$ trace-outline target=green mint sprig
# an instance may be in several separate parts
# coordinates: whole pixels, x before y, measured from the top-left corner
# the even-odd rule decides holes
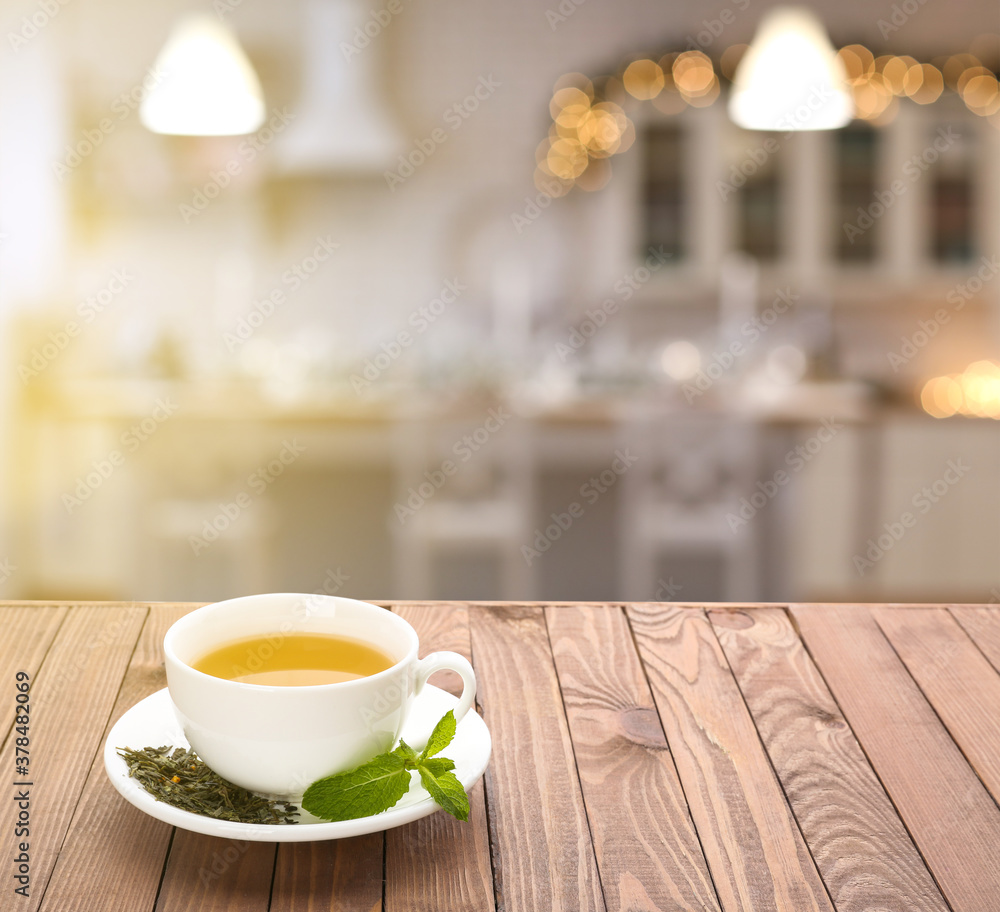
[[[381,813],[395,805],[408,791],[413,769],[419,773],[422,784],[434,800],[446,811],[462,821],[468,820],[470,805],[464,787],[453,771],[455,767],[453,760],[435,756],[451,743],[456,731],[456,721],[453,711],[449,710],[436,725],[423,751],[419,754],[402,740],[394,750],[377,756],[357,767],[316,781],[305,790],[301,807],[320,819],[339,821],[356,819]]]

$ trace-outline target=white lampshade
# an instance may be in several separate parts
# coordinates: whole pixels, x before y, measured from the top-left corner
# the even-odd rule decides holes
[[[215,136],[248,134],[257,130],[264,121],[265,107],[259,80],[233,32],[215,16],[196,14],[184,18],[175,26],[155,63],[154,70],[160,77],[140,106],[140,120],[151,131],[164,134]]]
[[[848,89],[846,72],[821,23],[808,9],[777,6],[765,15],[750,46],[737,68],[728,106],[729,115],[736,124],[747,129],[777,131],[834,129],[846,125],[853,117],[854,105]]]

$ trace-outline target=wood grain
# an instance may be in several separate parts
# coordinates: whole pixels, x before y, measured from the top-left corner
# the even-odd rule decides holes
[[[379,912],[383,907],[383,866],[384,834],[380,832],[346,839],[308,843],[279,844],[270,912]]]
[[[655,912],[662,909],[719,910],[718,901],[629,627],[620,609],[601,606],[547,608],[546,617],[606,900],[609,912]]]
[[[42,912],[72,909],[76,912],[129,912],[152,909],[174,828],[136,809],[121,797],[108,780],[103,761],[103,751],[98,749],[43,902]],[[144,698],[166,686],[162,647],[163,637],[170,625],[190,610],[191,606],[156,605],[151,606],[101,742],[102,747],[112,726],[129,709]],[[92,873],[95,869],[102,872],[99,882],[93,882]]]
[[[454,912],[486,912],[495,908],[484,790],[481,784],[470,792],[470,818],[464,823],[442,811],[386,832],[386,863],[385,912],[437,912],[442,908]],[[443,650],[455,651],[472,661],[468,612],[463,605],[397,605],[394,610],[414,627],[420,639],[420,656]],[[453,693],[461,694],[461,678],[453,672],[442,672],[433,677],[434,686],[449,686]]]
[[[603,912],[604,904],[590,832],[542,610],[536,607],[490,608],[477,606],[469,609],[472,644],[483,715],[492,735],[495,750],[485,780],[490,818],[495,885],[498,912]]]
[[[833,912],[833,906],[783,794],[719,644],[702,610],[639,602],[627,610],[679,774],[722,906],[727,912],[761,910],[772,912],[819,910]]]
[[[524,912],[804,910],[833,910],[816,867],[841,912],[989,912],[1000,907],[1000,811],[985,784],[997,791],[1000,738],[994,710],[1000,702],[1000,608],[984,606],[791,606],[790,617],[774,606],[713,606],[710,623],[703,606],[587,605],[414,603],[392,606],[420,629],[424,651],[445,648],[472,655],[480,684],[479,701],[494,738],[494,755],[484,781],[472,794],[474,822],[460,825],[441,812],[407,827],[348,840],[282,845],[230,841],[173,830],[124,803],[106,780],[100,754],[109,726],[136,701],[165,685],[160,646],[168,623],[194,605],[0,604],[0,676],[21,668],[33,671],[31,897],[14,905],[31,912],[379,912],[421,910]],[[12,789],[0,810],[0,855],[13,873]],[[7,737],[0,762],[13,769],[12,740]]]
[[[1000,811],[946,731],[873,618],[869,605],[812,606],[798,605],[790,608],[802,637],[942,891],[954,912],[983,912],[996,907],[1000,867]],[[918,609],[896,609],[907,613]]]
[[[32,681],[36,678],[38,670],[65,616],[67,608],[46,605],[30,606],[8,606],[0,609],[0,685],[8,689],[3,694],[11,698],[0,700],[0,744],[3,744],[13,724],[15,715],[15,674],[19,671],[27,671]]]
[[[1000,606],[950,606],[949,611],[972,639],[997,671],[1000,672]]]
[[[102,735],[146,615],[146,608],[124,605],[82,605],[69,610],[33,682],[30,741],[31,772],[30,809],[32,824],[30,836],[31,894],[23,903],[18,896],[18,908],[32,912],[39,906],[95,755],[102,746]],[[14,859],[21,838],[16,837],[10,814],[15,810],[11,795],[4,803],[0,851],[0,859]],[[14,769],[14,742],[10,738],[0,756],[0,768],[9,776]],[[12,693],[12,680],[5,683]]]
[[[708,614],[787,797],[838,912],[861,912],[877,908],[881,912],[948,912],[948,908],[891,803],[785,612],[779,608],[763,608],[750,611],[714,610]]]
[[[1000,798],[1000,676],[953,617],[944,609],[917,609],[906,611],[878,608],[872,614],[925,696],[979,777],[995,798]]]
[[[176,829],[154,912],[268,912],[277,844],[226,839]]]
[[[455,651],[471,661],[471,647],[467,606],[461,604],[421,603],[403,603],[392,606],[392,610],[408,621],[417,631],[420,641],[420,657],[435,651]],[[440,671],[433,676],[430,683],[458,697],[462,694],[462,679],[456,672]]]

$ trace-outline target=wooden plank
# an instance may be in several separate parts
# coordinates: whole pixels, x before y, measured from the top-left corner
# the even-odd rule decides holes
[[[901,609],[877,608],[872,614],[914,679],[982,781],[996,799],[1000,796],[1000,675],[950,614],[942,609]]]
[[[790,608],[805,643],[936,880],[954,912],[982,912],[995,907],[1000,873],[1000,811],[940,722],[865,605],[812,606],[797,605]]]
[[[4,687],[5,698],[0,703],[0,744],[4,743],[13,723],[15,714],[15,673],[25,670],[33,681],[67,611],[66,607],[42,605],[28,606],[0,606],[0,686]]]
[[[42,905],[42,911],[60,912],[71,908],[76,912],[134,912],[153,908],[173,830],[170,826],[145,814],[124,800],[109,782],[104,768],[103,751],[98,749]],[[101,740],[102,746],[111,728],[125,712],[142,699],[166,686],[162,647],[163,636],[173,622],[192,609],[191,605],[156,605],[151,607],[109,721]],[[100,880],[94,880],[93,871],[101,871]],[[138,748],[148,745],[127,745]]]
[[[383,860],[384,834],[380,832],[347,839],[308,843],[279,844],[272,897],[271,912],[379,912],[383,907]]]
[[[995,669],[1000,670],[1000,606],[950,606],[948,610],[973,640]]]
[[[502,912],[601,912],[605,908],[584,804],[542,610],[534,607],[489,608],[476,606],[469,609],[472,646],[479,684],[479,699],[494,742],[494,753],[486,777],[487,804],[490,821],[497,907]]]
[[[385,912],[435,912],[446,908],[450,912],[487,912],[495,907],[484,790],[481,784],[470,792],[470,818],[463,823],[443,811],[386,832]],[[472,660],[467,608],[459,604],[397,606],[394,610],[414,627],[420,639],[422,655],[441,650],[452,650]],[[436,687],[444,684],[457,694],[461,694],[461,678],[453,672],[442,673],[432,679]]]
[[[947,912],[948,908],[873,770],[788,618],[781,608],[763,608],[750,611],[714,610],[708,614],[804,836],[838,912],[862,912],[876,908],[884,912]]]
[[[19,908],[32,912],[37,909],[47,885],[87,775],[102,744],[102,735],[147,612],[144,607],[97,605],[70,608],[33,682],[30,741],[31,774],[28,798],[32,829],[28,837],[16,837],[11,814],[15,810],[12,793],[5,802],[0,840],[0,858],[11,859],[20,852],[15,847],[27,838],[31,880],[28,899],[17,898]],[[10,738],[0,757],[0,767],[9,777],[14,771],[15,743]]]
[[[606,900],[609,912],[656,912],[663,909],[719,910],[719,904],[656,709],[626,619],[620,608],[605,606],[547,608],[546,617]]]
[[[721,648],[702,610],[651,603],[636,603],[627,611],[679,774],[723,909],[727,912],[761,910],[770,912],[834,910],[765,752]]]
[[[420,656],[431,652],[447,650],[457,652],[472,661],[467,606],[457,603],[408,603],[393,604],[392,610],[408,621],[417,632],[420,639]],[[437,687],[445,690],[457,697],[462,694],[462,679],[456,672],[440,671],[433,676],[432,683]]]
[[[277,844],[226,839],[176,829],[163,877],[161,889],[154,912],[264,912],[268,910]]]

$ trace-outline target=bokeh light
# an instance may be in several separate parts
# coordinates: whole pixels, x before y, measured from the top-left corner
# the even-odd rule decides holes
[[[865,120],[874,121],[887,110],[894,99],[892,91],[887,87],[884,77],[881,73],[874,71],[854,81],[851,85],[852,94],[855,105],[856,116]]]
[[[587,150],[583,144],[577,140],[565,138],[561,138],[552,144],[548,152],[546,160],[547,166],[555,176],[565,180],[572,180],[579,176],[586,169],[588,160]]]
[[[693,378],[701,368],[701,353],[697,346],[688,340],[677,340],[666,345],[660,355],[660,365],[662,369],[671,379],[680,382]]]
[[[927,381],[920,393],[921,406],[926,413],[936,418],[942,418],[959,415],[1000,420],[1000,364],[985,359],[969,365],[962,373],[939,376]]]
[[[904,79],[904,91],[907,96],[919,104],[931,104],[939,98],[944,88],[944,79],[939,69],[931,64],[917,64],[909,68]]]
[[[852,44],[841,49],[838,54],[845,68],[849,83],[866,78],[875,71],[874,57],[868,49],[858,44]]]
[[[664,87],[665,83],[664,73],[659,64],[650,59],[641,59],[632,62],[625,70],[623,76],[623,83],[627,92],[638,100],[650,100],[656,97]]]
[[[612,169],[596,165],[628,150],[635,141],[636,129],[624,110],[629,103],[648,101],[661,115],[676,116],[686,109],[710,106],[721,96],[721,78],[731,81],[749,45],[736,43],[723,50],[716,64],[704,51],[691,49],[636,59],[618,73],[591,78],[581,73],[567,73],[556,81],[550,103],[552,121],[547,138],[536,148],[536,182],[550,179],[592,190],[606,185]],[[856,118],[880,127],[892,121],[900,110],[901,98],[925,106],[940,100],[946,88],[958,94],[969,110],[1000,128],[1000,83],[995,72],[982,63],[1000,62],[1000,36],[984,35],[977,45],[981,54],[963,53],[934,57],[932,62],[922,62],[909,54],[876,54],[860,43],[843,46],[836,52],[846,74]]]
[[[712,62],[702,51],[685,51],[677,56],[672,65],[673,80],[678,89],[688,100],[706,95],[712,91],[714,85],[717,91],[718,83]]]
[[[1000,108],[1000,86],[997,79],[990,71],[979,66],[965,71],[959,81],[959,92],[964,102],[971,111],[981,116],[988,116],[996,113]]]
[[[905,94],[905,78],[910,68],[918,64],[915,58],[905,55],[890,58],[881,70],[886,86],[893,94],[900,96]]]

